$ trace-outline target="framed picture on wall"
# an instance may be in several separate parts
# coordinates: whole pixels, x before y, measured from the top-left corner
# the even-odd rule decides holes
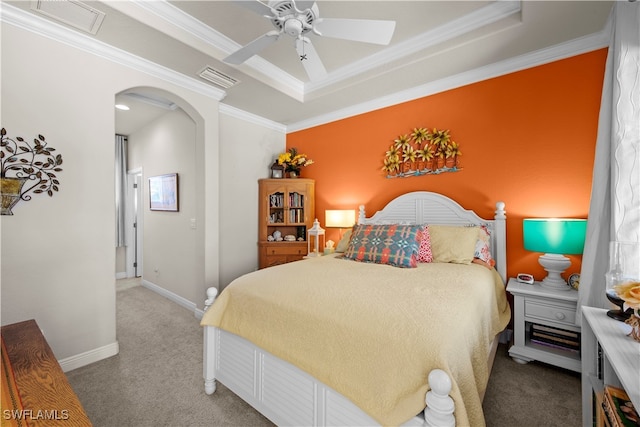
[[[157,176],[149,177],[150,210],[155,211],[173,211],[177,212],[179,208],[178,179],[178,174],[176,173]]]

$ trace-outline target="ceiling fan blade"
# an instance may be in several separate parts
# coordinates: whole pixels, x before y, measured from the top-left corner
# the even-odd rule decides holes
[[[267,16],[272,16],[272,11],[270,7],[263,3],[258,0],[232,0],[235,4],[239,5],[251,10],[260,15]]]
[[[271,31],[258,38],[226,57],[223,61],[230,64],[240,64],[244,62],[278,40],[280,33],[276,31]]]
[[[317,52],[308,38],[296,38],[296,50],[304,68],[311,81],[322,80],[327,74],[326,70]]]
[[[393,35],[396,25],[395,21],[378,20],[345,19],[335,18],[320,18],[315,23],[315,30],[325,37],[335,38],[384,45],[389,44]]]
[[[294,2],[297,9],[301,11],[305,11],[307,9],[311,9],[316,2],[315,0],[299,0]]]

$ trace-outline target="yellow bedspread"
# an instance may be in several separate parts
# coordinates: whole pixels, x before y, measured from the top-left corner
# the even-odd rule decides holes
[[[487,356],[491,341],[508,324],[510,312],[503,284],[497,272],[478,265],[420,264],[418,268],[408,269],[349,261],[330,256],[326,256],[264,269],[242,276],[226,287],[202,319],[202,325],[212,325],[243,337],[276,356],[293,364],[339,392],[383,425],[400,425],[425,408],[425,395],[428,390],[427,376],[432,369],[441,368],[453,379],[452,397],[456,405],[455,417],[458,426],[485,425],[480,398],[488,381]]]

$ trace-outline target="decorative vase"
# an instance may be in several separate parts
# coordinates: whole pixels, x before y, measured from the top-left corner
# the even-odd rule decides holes
[[[0,178],[0,185],[1,208],[0,215],[13,215],[11,210],[19,201],[23,186],[27,179],[25,178]]]
[[[289,174],[289,178],[298,178],[299,176],[299,172],[297,171],[290,171]]]

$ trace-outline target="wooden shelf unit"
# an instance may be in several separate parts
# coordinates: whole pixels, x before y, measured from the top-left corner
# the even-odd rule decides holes
[[[315,181],[311,179],[297,178],[293,179],[259,179],[259,234],[258,238],[259,258],[259,269],[303,259],[307,254],[307,230],[312,227],[315,216]],[[275,231],[279,231],[283,238],[288,235],[292,235],[297,239],[294,241],[268,241],[269,236],[273,236]]]

